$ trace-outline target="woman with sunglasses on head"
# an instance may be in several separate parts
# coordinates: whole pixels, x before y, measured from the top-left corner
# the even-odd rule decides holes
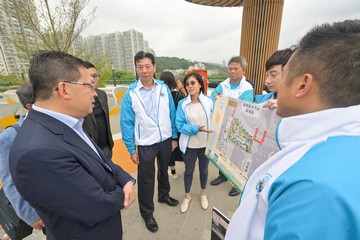
[[[201,206],[204,210],[207,209],[209,204],[205,192],[208,175],[208,167],[209,161],[205,155],[205,150],[208,134],[214,131],[209,130],[213,109],[213,101],[207,96],[203,94],[204,84],[202,77],[197,72],[193,72],[186,75],[184,79],[184,83],[188,96],[179,102],[176,117],[176,125],[180,134],[179,145],[183,155],[185,166],[184,182],[185,188],[185,197],[181,205],[181,212],[183,213],[188,210],[191,198],[190,193],[195,165],[196,159],[200,160],[199,161],[200,182],[201,186],[200,198]]]

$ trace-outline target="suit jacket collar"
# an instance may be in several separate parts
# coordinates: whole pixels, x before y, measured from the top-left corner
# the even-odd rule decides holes
[[[97,160],[97,161],[103,165],[105,169],[109,170],[108,166],[105,163],[106,158],[101,151],[94,142],[90,139],[93,143],[99,154],[95,153],[93,149],[71,128],[62,122],[46,114],[37,111],[32,108],[29,113],[27,118],[43,126],[48,129],[56,135],[62,135],[65,142],[73,146],[78,148]]]

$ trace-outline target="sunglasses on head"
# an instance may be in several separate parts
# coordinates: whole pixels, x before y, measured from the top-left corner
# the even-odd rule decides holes
[[[186,82],[186,86],[191,86],[189,85],[194,86],[196,83],[196,81],[189,81],[191,82]]]

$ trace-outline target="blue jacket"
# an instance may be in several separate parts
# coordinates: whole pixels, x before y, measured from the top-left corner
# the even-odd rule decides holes
[[[9,168],[9,154],[11,146],[18,132],[13,127],[9,127],[3,131],[0,135],[0,175],[3,189],[6,196],[11,203],[17,215],[25,222],[30,225],[34,223],[41,218],[39,216],[36,212],[34,208],[32,208],[28,202],[24,200],[17,190],[15,186],[14,182],[11,176]],[[17,123],[21,126],[24,120],[24,117],[21,117]]]
[[[139,80],[130,85],[124,96],[122,104],[120,125],[121,123],[122,139],[131,155],[136,152],[136,145],[146,146],[161,142],[169,138],[177,138],[177,130],[175,124],[176,111],[173,99],[170,90],[164,82],[159,80],[155,80],[158,85],[156,94],[158,110],[158,118],[156,122],[146,113],[145,108],[146,103],[143,100],[139,90]]]
[[[238,99],[250,102],[253,102],[254,98],[254,91],[253,87],[250,82],[249,83],[243,75],[242,81],[241,79],[239,86],[235,87],[237,88],[232,88],[231,81],[230,83],[230,78],[228,78],[222,82],[212,91],[211,96],[212,100],[214,101],[216,95],[222,94],[224,96],[232,97]]]
[[[179,103],[176,115],[176,126],[181,134],[179,141],[179,147],[182,152],[185,153],[188,144],[190,139],[190,136],[195,135],[199,132],[199,126],[190,124],[188,117],[188,107],[191,102],[191,96],[187,96],[186,98],[182,99]],[[205,112],[207,120],[207,124],[206,126],[208,130],[210,126],[213,110],[213,102],[210,97],[200,93],[199,97],[199,101]]]

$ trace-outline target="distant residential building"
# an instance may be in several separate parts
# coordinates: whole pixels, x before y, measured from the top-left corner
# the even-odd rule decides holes
[[[23,37],[27,38],[30,42],[28,48],[32,49],[31,45],[36,44],[36,40],[34,32],[30,27],[23,23],[18,20],[16,12],[14,7],[10,1],[4,0],[0,0],[0,26],[3,31],[6,35],[0,35],[0,74],[8,75],[11,74],[20,75],[24,76],[24,73],[27,72],[29,65],[29,60],[27,55],[23,52],[17,49],[12,43],[7,40],[7,37],[11,38],[18,37]],[[34,4],[32,0],[23,0],[22,4],[30,5]]]
[[[74,55],[83,57],[90,56],[92,62],[102,61],[104,57],[108,57],[113,68],[117,70],[124,70],[131,73],[135,73],[133,58],[137,52],[142,50],[155,54],[154,50],[150,49],[148,41],[144,40],[143,33],[132,29],[124,32],[117,32],[86,37],[79,35],[72,44],[70,51]],[[9,75],[9,74],[22,75],[27,75],[29,64],[29,57],[24,53],[18,50],[13,44],[6,40],[7,35],[11,38],[24,36],[30,41],[30,45],[36,44],[36,39],[34,31],[23,23],[18,20],[15,9],[10,1],[6,0],[0,0],[0,28],[4,29],[5,35],[0,34],[0,74]],[[33,0],[22,0],[22,4],[34,4]],[[33,46],[28,46],[30,50]]]
[[[77,39],[76,44],[73,44],[72,49],[73,53],[80,52],[82,49],[86,51],[82,54],[91,54],[91,61],[95,62],[99,60],[105,56],[109,58],[111,64],[114,69],[119,70],[124,70],[131,73],[135,73],[135,71],[133,59],[135,54],[139,51],[147,51],[152,53],[155,55],[153,50],[149,48],[148,41],[144,40],[142,33],[132,29],[127,31],[121,32],[116,32],[108,34],[104,34],[93,36],[81,37],[81,36]]]
[[[194,69],[199,69],[206,70],[206,67],[204,63],[197,63],[193,66],[191,66],[187,69],[191,70]]]
[[[173,73],[174,76],[184,75],[184,72],[185,74],[187,70],[185,69],[166,69],[163,71],[171,71],[169,72]]]
[[[215,69],[213,70],[208,70],[208,75],[210,76],[211,75],[215,75],[219,74],[219,70]]]

